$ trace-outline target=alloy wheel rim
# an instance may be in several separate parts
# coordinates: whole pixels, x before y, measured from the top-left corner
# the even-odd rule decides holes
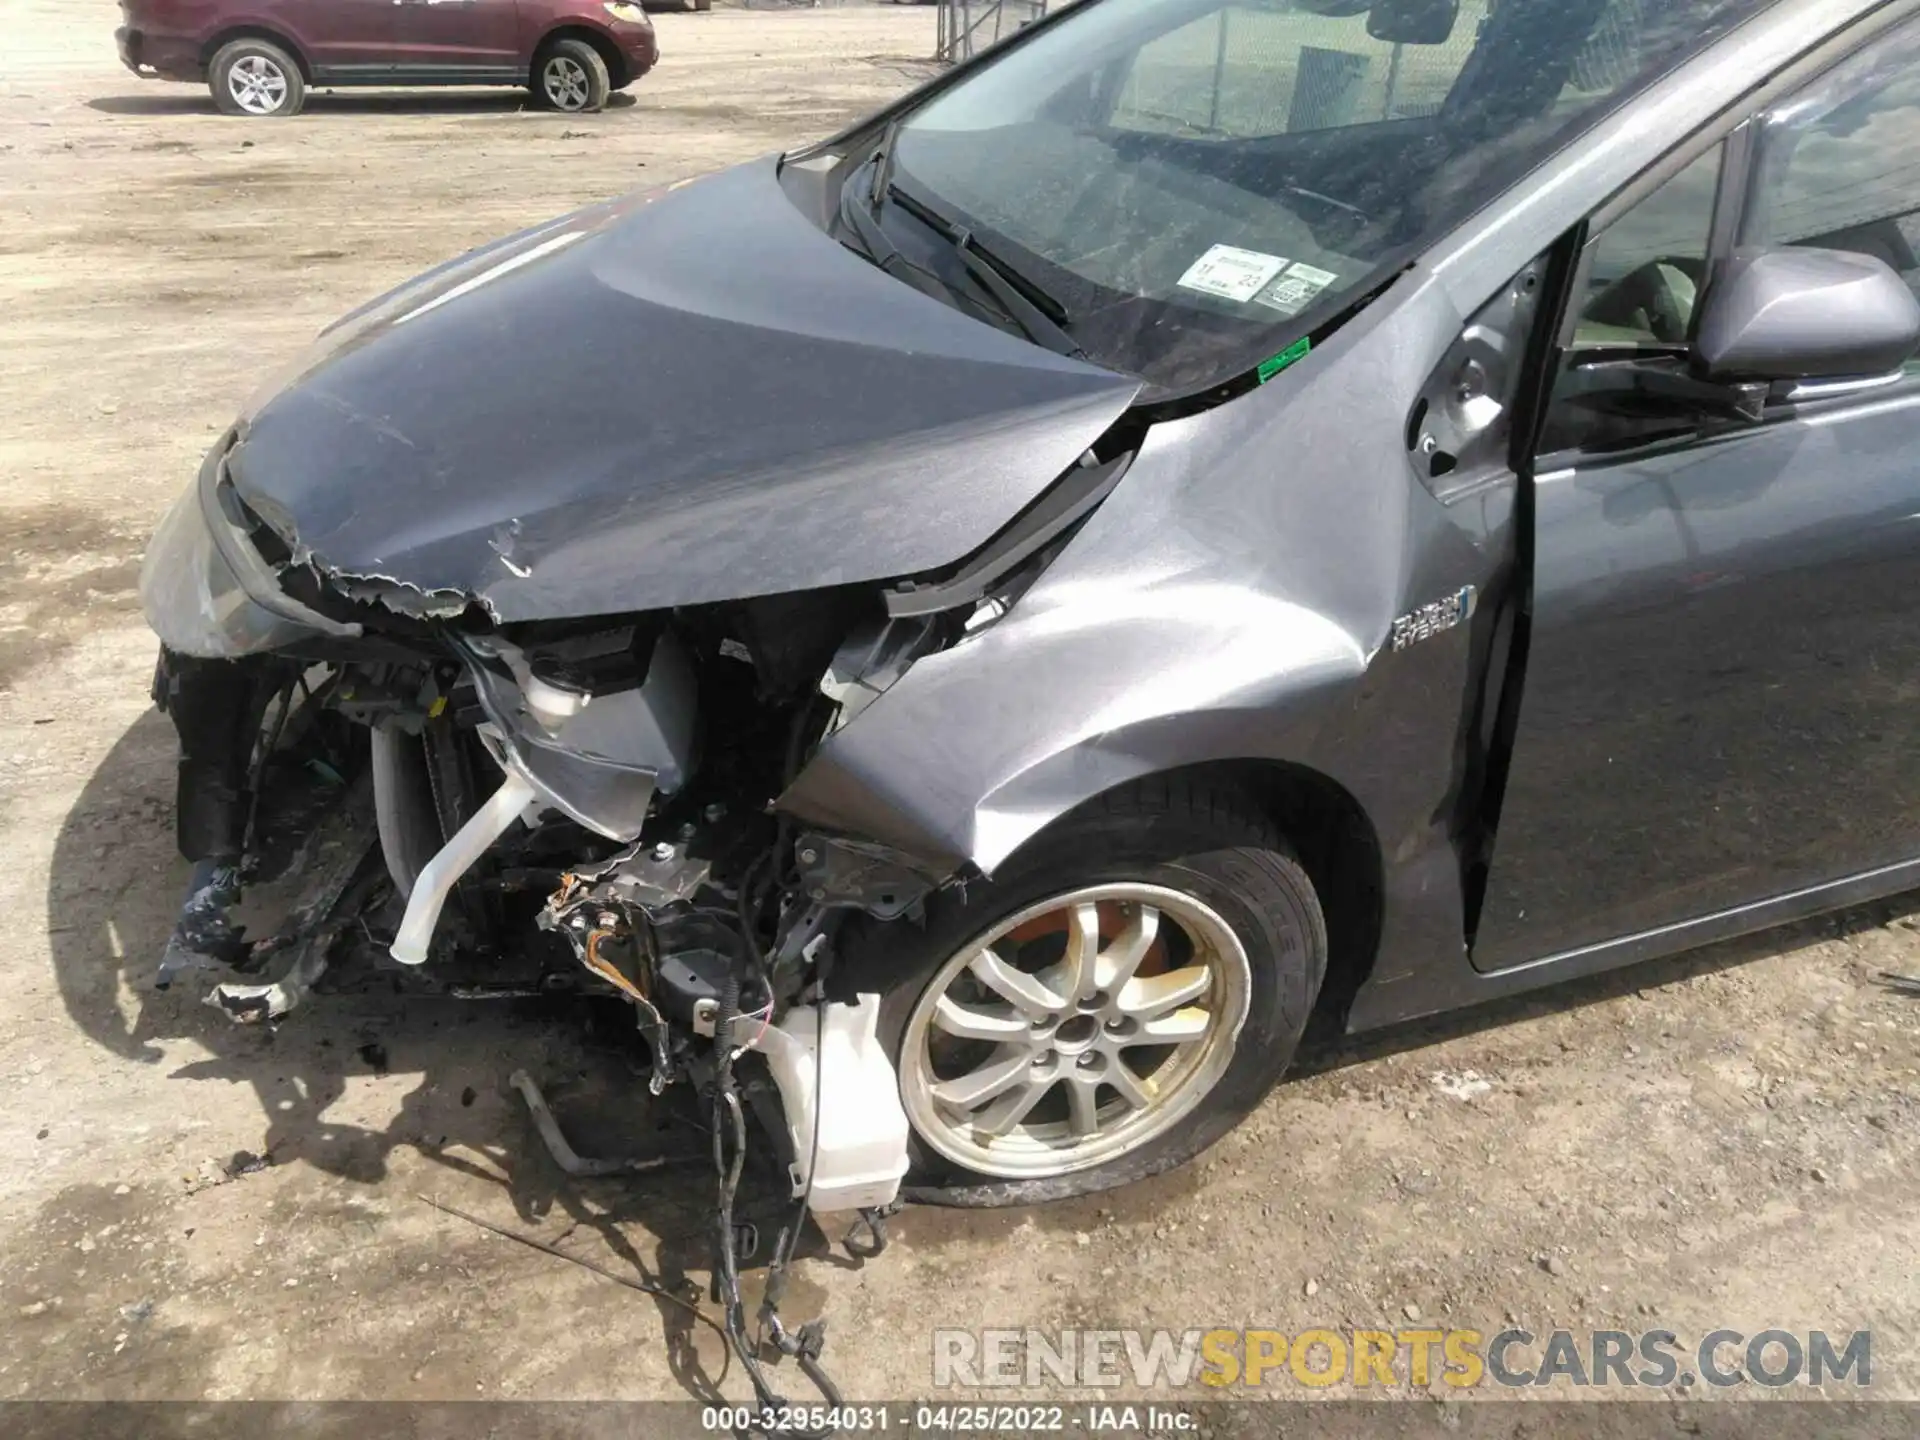
[[[543,83],[547,96],[556,108],[563,110],[578,110],[586,104],[589,92],[588,78],[584,67],[570,57],[556,56],[548,61],[543,72]]]
[[[1112,883],[1082,888],[1026,908],[971,941],[939,968],[910,1015],[901,1050],[902,1103],[918,1136],[940,1155],[977,1173],[1012,1179],[1047,1179],[1107,1164],[1160,1138],[1192,1113],[1228,1069],[1250,1001],[1251,974],[1244,948],[1222,916],[1195,897],[1164,887],[1138,883]]]
[[[228,80],[229,91],[236,104],[245,112],[257,115],[273,114],[284,102],[288,92],[288,80],[283,70],[267,56],[255,54],[242,57],[229,69]]]

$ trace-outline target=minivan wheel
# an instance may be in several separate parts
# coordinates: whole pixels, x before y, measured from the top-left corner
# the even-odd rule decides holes
[[[1291,1061],[1325,972],[1325,924],[1312,885],[1271,824],[1236,796],[1160,780],[1122,791],[1069,818],[986,881],[931,897],[923,931],[905,922],[864,927],[852,936],[847,958],[860,988],[883,988],[879,1033],[895,1064],[911,1132],[911,1197],[959,1205],[1027,1204],[1108,1189],[1183,1164],[1225,1134],[1267,1093]]]
[[[283,49],[263,39],[244,38],[228,43],[216,53],[208,69],[208,85],[217,108],[226,114],[254,117],[287,117],[298,113],[304,104],[304,83],[298,65]]]
[[[597,112],[605,106],[611,89],[609,72],[605,60],[591,44],[577,39],[563,38],[552,45],[536,63],[532,88],[536,99],[546,107],[564,113]]]

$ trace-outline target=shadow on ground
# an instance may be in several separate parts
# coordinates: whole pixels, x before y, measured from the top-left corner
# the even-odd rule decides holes
[[[491,1188],[547,1240],[678,1298],[655,1298],[675,1377],[692,1396],[713,1399],[717,1377],[702,1366],[690,1303],[699,1300],[714,1230],[714,1180],[706,1125],[682,1086],[651,1100],[627,1010],[604,1001],[449,1001],[370,989],[317,997],[276,1028],[241,1027],[199,1002],[205,980],[156,993],[153,974],[186,876],[171,841],[174,734],[165,717],[149,711],[119,739],[65,819],[57,844],[46,908],[56,983],[75,1026],[121,1060],[152,1066],[150,1085],[177,1088],[180,1107],[202,1105],[196,1086],[247,1087],[260,1109],[259,1140],[227,1166],[302,1164],[357,1185],[388,1182],[400,1151],[440,1168],[425,1188],[481,1209]],[[1512,1022],[1690,978],[1871,925],[1920,906],[1911,895],[1375,1036],[1314,1039],[1294,1072],[1314,1075]],[[1066,1233],[1182,1209],[1200,1183],[1193,1167],[1108,1194],[1026,1211],[911,1211],[898,1227],[912,1250],[1017,1242],[1024,1226]],[[590,1181],[569,1179],[548,1156],[506,1077],[522,1067],[539,1080],[578,1150],[589,1155],[669,1154],[684,1162],[643,1176]],[[739,1217],[757,1227],[761,1261],[791,1213],[770,1163],[757,1164],[745,1179]],[[415,1080],[395,1110],[390,1087],[371,1100],[346,1082],[371,1073]],[[850,1267],[859,1263],[810,1227],[799,1254]],[[204,1047],[208,1057],[167,1068],[183,1039]],[[815,1308],[803,1276],[788,1302],[799,1315]],[[421,1185],[420,1167],[410,1164],[403,1179]]]
[[[334,114],[424,115],[509,113],[522,110],[547,115],[557,121],[592,120],[592,115],[551,112],[535,105],[527,91],[505,86],[490,89],[362,92],[315,89],[308,92],[301,118]],[[204,88],[183,86],[161,92],[97,97],[86,102],[90,108],[106,114],[147,117],[177,115],[221,115]],[[635,96],[619,91],[608,98],[606,110],[619,110],[635,106]],[[248,117],[229,117],[239,124],[256,123]]]
[[[713,1242],[716,1185],[707,1126],[684,1086],[651,1099],[629,1011],[613,1002],[566,999],[464,1001],[401,994],[378,985],[318,995],[276,1027],[237,1025],[200,1001],[215,977],[188,975],[162,993],[154,985],[156,967],[187,877],[171,837],[174,733],[165,716],[149,711],[120,738],[68,814],[56,842],[46,915],[56,983],[71,1020],[89,1039],[122,1059],[153,1067],[145,1084],[175,1089],[179,1107],[230,1106],[235,1085],[249,1089],[260,1110],[259,1140],[219,1162],[228,1174],[298,1164],[368,1187],[395,1179],[395,1159],[419,1157],[447,1173],[439,1181],[410,1164],[396,1177],[472,1212],[499,1214],[490,1186],[546,1241],[689,1302],[700,1300]],[[576,1149],[587,1156],[672,1156],[667,1168],[621,1179],[576,1180],[550,1158],[507,1077],[523,1067],[541,1084]],[[770,1161],[748,1165],[736,1213],[758,1240],[742,1269],[759,1269],[792,1211]],[[697,1398],[718,1396],[693,1346],[695,1321],[685,1304],[656,1297],[676,1377]],[[348,1079],[369,1074],[414,1080],[395,1111],[390,1088],[373,1098],[349,1093]],[[802,1258],[828,1256],[824,1238],[809,1225],[797,1251]],[[208,1057],[169,1065],[184,1039],[205,1048]],[[796,1280],[793,1303],[805,1313],[807,1287]],[[835,1251],[834,1264],[859,1263]],[[210,1084],[219,1099],[195,1093]]]
[[[372,1183],[385,1177],[388,1156],[399,1145],[433,1153],[459,1146],[485,1153],[514,1174],[516,1209],[537,1217],[553,1202],[557,1167],[516,1164],[513,1157],[544,1153],[505,1077],[523,1067],[541,1081],[582,1153],[626,1153],[672,1143],[706,1156],[704,1119],[668,1096],[646,1104],[643,1057],[622,1005],[579,1000],[461,1001],[369,991],[312,997],[307,1007],[275,1028],[240,1027],[197,1001],[202,984],[155,992],[153,974],[186,879],[171,835],[174,735],[164,716],[149,711],[118,741],[69,813],[57,841],[46,912],[55,976],[65,1007],[82,1033],[118,1056],[159,1065],[162,1040],[194,1038],[215,1055],[165,1074],[168,1082],[246,1081],[258,1096],[265,1128],[259,1149],[277,1161],[298,1159],[346,1179]],[[1304,1048],[1293,1075],[1319,1074],[1553,1012],[1566,1011],[1735,966],[1920,911],[1920,894],[1909,894],[1445,1016],[1354,1038],[1318,1032]],[[419,1073],[422,1082],[390,1124],[378,1132],[328,1117],[351,1073]]]

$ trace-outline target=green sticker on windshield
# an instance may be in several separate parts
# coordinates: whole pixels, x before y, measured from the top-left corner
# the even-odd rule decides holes
[[[1311,337],[1303,337],[1279,353],[1263,362],[1257,368],[1257,378],[1260,383],[1264,383],[1308,354],[1311,348]]]

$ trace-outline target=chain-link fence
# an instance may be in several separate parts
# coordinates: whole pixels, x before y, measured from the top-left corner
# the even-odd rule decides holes
[[[1048,0],[940,0],[939,26],[935,58],[947,62],[963,61],[1045,15],[1048,10]]]

